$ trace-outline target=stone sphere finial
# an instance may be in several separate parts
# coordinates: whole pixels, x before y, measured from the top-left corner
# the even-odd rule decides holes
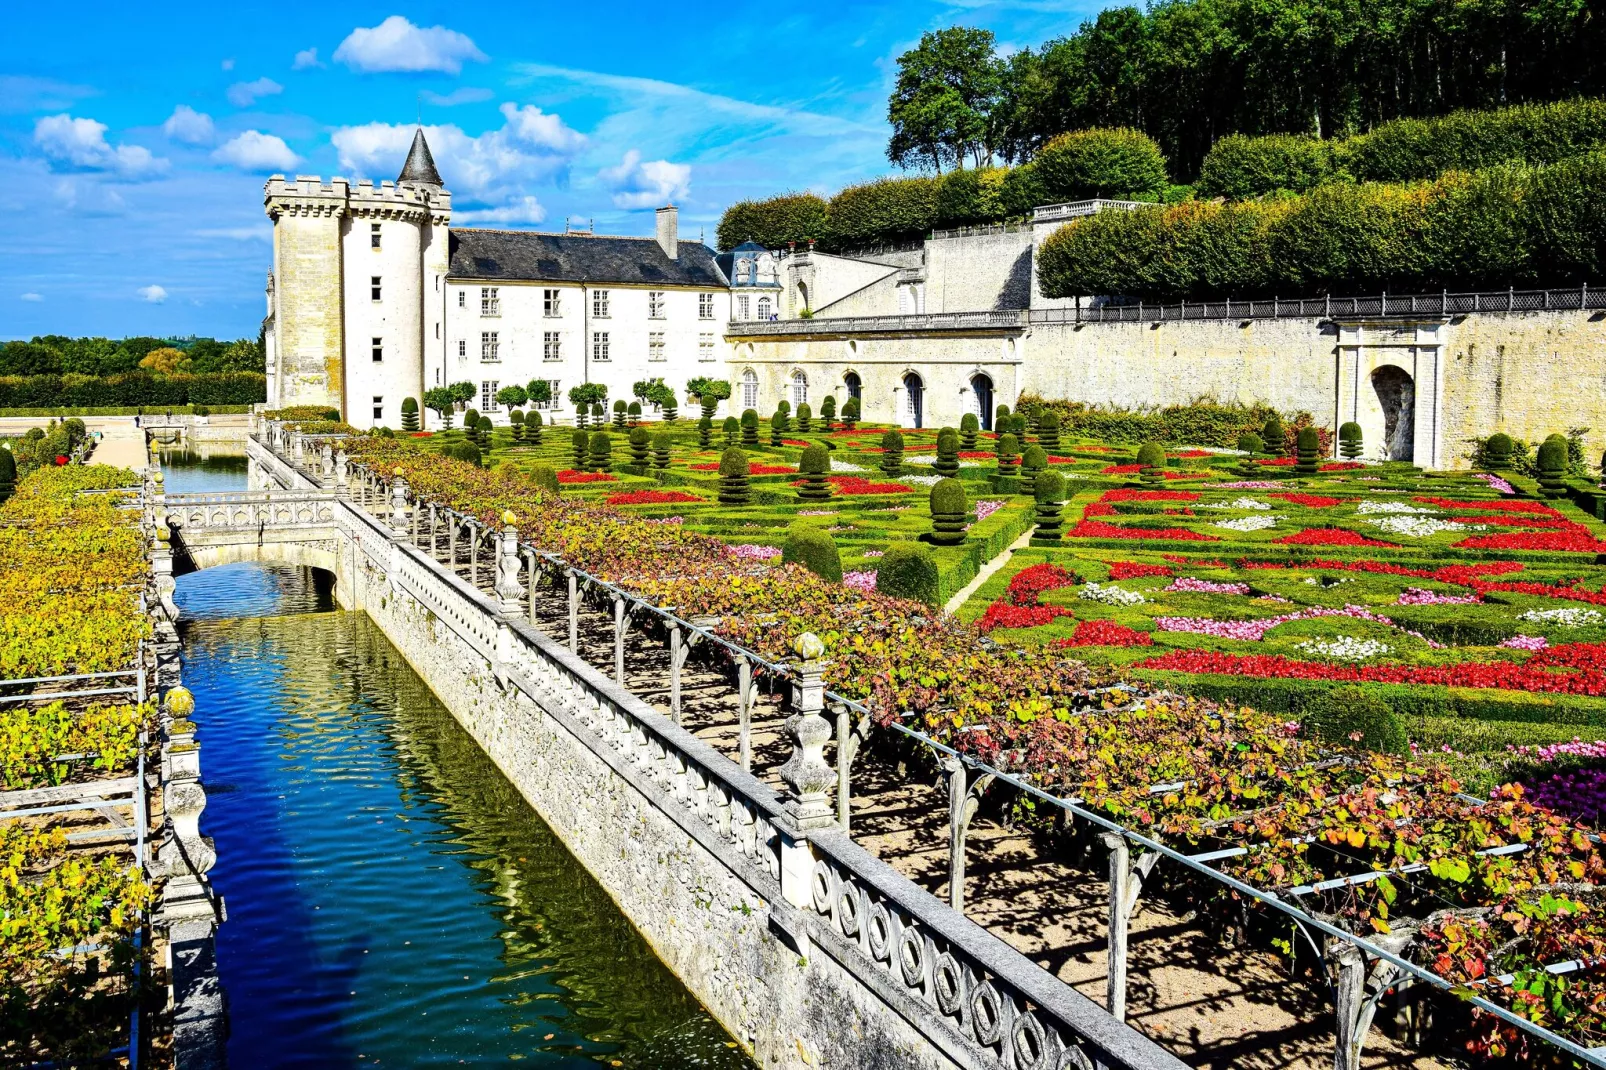
[[[401,477],[405,476],[405,469],[401,466],[397,466],[394,470],[394,476]]]
[[[793,649],[801,657],[806,660],[816,660],[824,654],[825,646],[822,640],[812,632],[805,632],[796,637],[793,643]]]
[[[164,474],[161,470],[157,470],[153,475],[153,482],[159,485],[166,483]]]
[[[501,518],[504,525],[514,525],[517,521],[517,515],[510,509],[506,509]]]
[[[191,691],[183,686],[173,688],[167,692],[164,701],[165,708],[176,718],[188,718],[195,708],[195,700]]]

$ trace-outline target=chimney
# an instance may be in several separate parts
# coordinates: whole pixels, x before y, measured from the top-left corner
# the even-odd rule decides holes
[[[656,210],[656,237],[658,243],[670,260],[678,260],[678,209],[672,205],[667,205]]]

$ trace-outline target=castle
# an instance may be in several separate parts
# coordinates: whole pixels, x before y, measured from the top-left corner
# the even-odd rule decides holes
[[[1367,456],[1445,469],[1465,464],[1468,440],[1500,430],[1531,442],[1571,427],[1591,427],[1586,445],[1597,457],[1606,445],[1606,319],[1597,293],[1385,297],[1113,309],[1101,299],[1047,298],[1035,277],[1035,252],[1050,233],[1081,215],[1136,207],[1126,202],[1092,201],[1039,207],[1029,223],[934,232],[918,243],[845,255],[745,245],[722,254],[678,238],[676,208],[659,208],[654,238],[451,228],[449,199],[420,130],[395,183],[273,176],[264,193],[275,236],[266,330],[270,405],[329,403],[356,426],[399,425],[402,401],[435,386],[471,381],[481,413],[504,419],[494,398],[500,387],[543,379],[551,386],[548,420],[573,418],[565,394],[574,384],[604,383],[610,399],[630,398],[634,382],[657,377],[678,391],[699,376],[729,379],[734,391],[719,415],[855,396],[867,422],[955,427],[968,412],[989,428],[997,404],[1015,404],[1021,393],[1125,406],[1185,404],[1202,396],[1309,412],[1330,429],[1352,419],[1362,426]]]

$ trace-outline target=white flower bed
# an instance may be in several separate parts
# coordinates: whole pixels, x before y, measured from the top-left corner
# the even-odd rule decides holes
[[[1274,507],[1269,503],[1248,497],[1240,497],[1226,503],[1217,503],[1204,506],[1204,508],[1215,510],[1242,510],[1269,511]]]
[[[1546,610],[1530,610],[1519,615],[1520,620],[1538,623],[1554,624],[1566,627],[1581,627],[1597,625],[1603,621],[1603,614],[1596,610],[1580,607],[1571,607]]]
[[[1275,527],[1280,518],[1274,514],[1266,516],[1250,516],[1226,521],[1216,522],[1211,526],[1238,532],[1252,532]]]
[[[1363,661],[1391,653],[1392,647],[1378,640],[1342,636],[1329,640],[1313,640],[1297,643],[1296,648],[1309,654],[1336,660],[1351,661]]]
[[[1112,585],[1103,585],[1089,581],[1079,593],[1079,598],[1114,606],[1129,606],[1146,603],[1148,601],[1142,593],[1125,589]]]
[[[1368,500],[1360,503],[1357,508],[1357,514],[1362,515],[1393,514],[1398,515],[1433,515],[1436,510],[1420,508],[1405,502],[1393,501],[1380,501]]]
[[[1473,530],[1485,530],[1485,525],[1468,525],[1421,515],[1394,515],[1371,521],[1375,526],[1390,534],[1415,538],[1425,537],[1444,532],[1457,532]]]

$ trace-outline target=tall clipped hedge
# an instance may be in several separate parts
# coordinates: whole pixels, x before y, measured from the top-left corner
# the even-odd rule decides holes
[[[1452,172],[1431,183],[1331,183],[1296,198],[1231,203],[1197,202],[1099,214],[1069,223],[1047,238],[1037,256],[1043,292],[1051,296],[1118,295],[1157,300],[1334,293],[1570,285],[1599,278],[1606,265],[1606,153],[1594,153],[1541,167],[1509,165],[1472,172]]]
[[[936,223],[940,226],[956,226],[989,223],[1015,214],[1006,205],[1004,195],[1005,182],[1010,172],[1005,168],[968,168],[950,171],[939,178],[935,199]]]
[[[1198,194],[1203,197],[1249,198],[1280,190],[1304,192],[1328,180],[1334,171],[1333,144],[1310,136],[1279,134],[1256,137],[1234,134],[1218,140],[1204,159],[1196,186]]]
[[[29,408],[212,405],[245,405],[266,401],[266,377],[259,373],[239,372],[159,376],[137,373],[100,377],[71,374],[0,377],[0,407]]]
[[[1060,135],[1044,146],[1033,162],[1034,178],[1040,193],[1046,197],[1046,203],[1155,192],[1167,185],[1166,163],[1157,143],[1145,134],[1128,128],[1082,130]]]
[[[811,193],[788,193],[762,200],[741,201],[727,208],[717,228],[716,236],[719,248],[729,250],[750,241],[772,249],[783,247],[789,242],[819,241],[827,236],[827,205],[823,199]]]
[[[938,179],[929,177],[883,178],[859,185],[847,187],[832,197],[828,205],[828,229],[830,244],[834,247],[905,240],[922,236],[936,223]]]

